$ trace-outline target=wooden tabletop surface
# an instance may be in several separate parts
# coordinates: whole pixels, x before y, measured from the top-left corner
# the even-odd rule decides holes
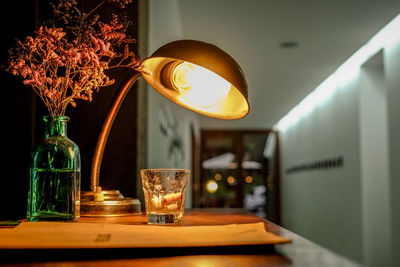
[[[222,225],[236,223],[247,223],[264,222],[266,230],[275,234],[293,240],[289,244],[261,246],[250,246],[201,248],[141,249],[96,249],[92,250],[84,249],[63,251],[53,250],[0,251],[0,265],[11,266],[22,264],[26,266],[147,266],[211,266],[215,267],[226,266],[329,266],[335,267],[340,266],[361,266],[356,263],[336,254],[277,225],[263,219],[240,210],[230,209],[197,209],[187,211],[185,215],[183,225]],[[146,215],[136,215],[132,216],[109,218],[81,218],[78,223],[95,222],[135,225],[140,224],[146,224]]]

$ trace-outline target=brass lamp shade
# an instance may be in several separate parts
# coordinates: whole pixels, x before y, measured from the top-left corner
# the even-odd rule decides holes
[[[241,118],[247,115],[249,111],[247,84],[245,80],[244,75],[240,67],[233,58],[216,46],[204,42],[193,40],[180,40],[166,44],[153,53],[152,56],[146,59],[142,63],[143,71],[142,75],[151,86],[164,96],[174,102],[188,109],[213,118],[232,120]],[[176,66],[184,62],[187,62],[206,69],[216,74],[227,82],[229,88],[226,94],[214,105],[205,105],[201,106],[195,105],[185,100],[180,93],[171,82],[171,77]],[[211,97],[214,93],[212,86],[207,86],[207,92],[203,92],[207,97]]]

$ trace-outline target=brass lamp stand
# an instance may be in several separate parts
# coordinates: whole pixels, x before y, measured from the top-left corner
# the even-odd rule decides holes
[[[247,115],[249,111],[247,84],[241,69],[234,59],[216,46],[204,42],[192,40],[181,40],[166,44],[153,53],[149,58],[145,59],[135,73],[120,89],[102,127],[93,158],[91,173],[91,191],[81,192],[81,216],[95,216],[102,217],[130,215],[140,213],[140,201],[136,199],[123,197],[118,190],[103,191],[99,183],[100,166],[108,136],[115,118],[124,99],[132,86],[141,75],[155,89],[162,95],[172,101],[188,109],[209,117],[231,120],[241,118]]]
[[[129,215],[141,213],[141,202],[137,199],[124,197],[119,190],[103,190],[99,184],[100,168],[106,143],[115,118],[125,97],[132,86],[140,76],[140,72],[136,72],[120,89],[106,118],[103,124],[96,146],[92,162],[91,175],[91,191],[85,191],[81,192],[81,203],[80,207],[82,216],[108,217]]]

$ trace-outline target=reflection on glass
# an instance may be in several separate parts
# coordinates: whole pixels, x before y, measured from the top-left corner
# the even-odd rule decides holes
[[[269,131],[220,131],[204,130],[202,139],[203,145],[201,153],[201,192],[200,207],[223,207],[244,208],[262,217],[266,218],[266,213],[268,194],[273,188],[266,185],[270,182],[267,178],[271,171],[268,156],[274,153],[264,153],[267,147],[271,149],[268,145]]]

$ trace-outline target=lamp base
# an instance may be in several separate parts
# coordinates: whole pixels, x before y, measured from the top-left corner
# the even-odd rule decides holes
[[[83,217],[112,217],[123,216],[136,215],[141,214],[141,202],[137,199],[125,197],[117,190],[105,190],[98,193],[91,191],[85,191],[81,192],[80,215]]]

